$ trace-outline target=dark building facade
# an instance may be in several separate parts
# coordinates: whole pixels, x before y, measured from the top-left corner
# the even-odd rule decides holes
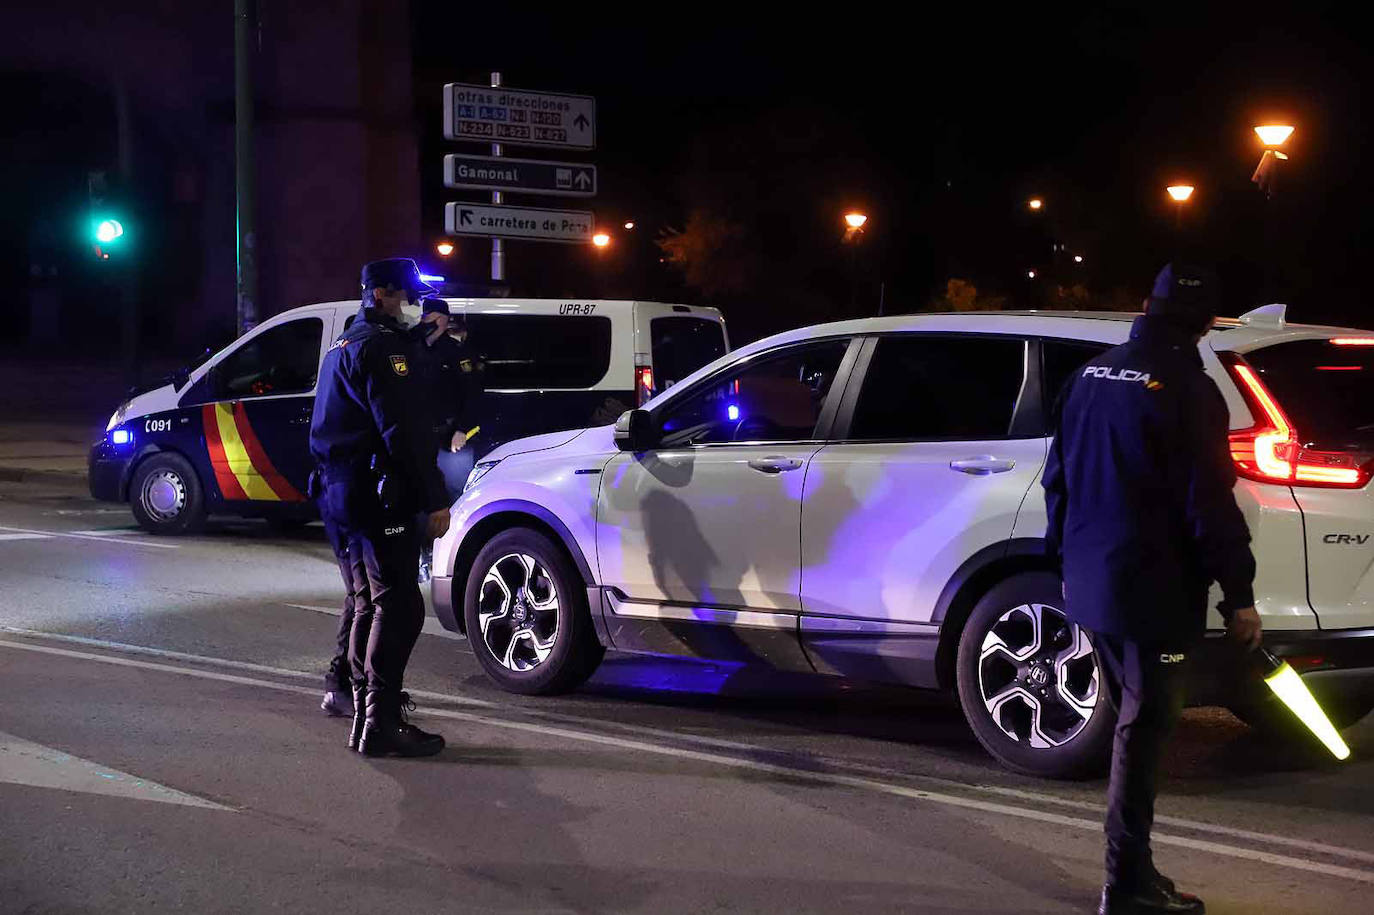
[[[15,295],[6,296],[0,340],[8,344],[58,339],[89,348],[118,337],[120,289],[137,289],[142,349],[169,354],[224,341],[234,330],[236,292],[236,228],[234,138],[234,3],[230,0],[201,3],[143,0],[115,4],[71,0],[7,3],[0,17],[7,39],[0,53],[0,72],[14,113],[0,133],[0,192],[8,201],[0,236],[0,278]],[[259,40],[255,66],[260,318],[303,303],[356,296],[359,265],[370,258],[416,254],[421,239],[419,158],[412,81],[409,5],[401,0],[259,0]],[[89,240],[87,175],[106,170],[128,233],[121,241],[132,284],[98,259]]]

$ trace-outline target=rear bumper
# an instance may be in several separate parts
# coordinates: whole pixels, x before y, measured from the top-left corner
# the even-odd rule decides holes
[[[1374,695],[1374,628],[1334,630],[1268,631],[1264,637],[1264,646],[1278,657],[1289,661],[1319,700],[1334,696]],[[1202,705],[1234,705],[1252,698],[1259,685],[1253,659],[1246,656],[1221,633],[1208,633],[1195,657],[1192,703]]]
[[[134,456],[128,449],[118,449],[106,441],[102,441],[92,446],[88,459],[88,475],[89,487],[92,498],[102,501],[117,502],[126,502],[130,472],[133,464]]]

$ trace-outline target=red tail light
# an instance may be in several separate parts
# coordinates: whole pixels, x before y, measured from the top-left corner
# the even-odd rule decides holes
[[[1370,480],[1370,464],[1358,465],[1356,455],[1312,450],[1302,446],[1296,430],[1252,367],[1240,355],[1224,352],[1218,354],[1237,385],[1256,422],[1252,427],[1231,432],[1229,436],[1230,452],[1239,476],[1262,482],[1273,482],[1291,485],[1355,489],[1364,487]]]
[[[635,374],[636,407],[641,406],[654,395],[654,380],[651,367],[645,366],[636,366]]]

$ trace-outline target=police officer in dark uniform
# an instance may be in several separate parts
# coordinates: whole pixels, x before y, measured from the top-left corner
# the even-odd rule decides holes
[[[1106,819],[1106,878],[1099,913],[1204,912],[1200,899],[1180,891],[1154,868],[1150,845],[1157,774],[1163,746],[1182,709],[1187,661],[1203,632],[1210,582],[1219,582],[1224,596],[1219,608],[1233,637],[1252,650],[1261,640],[1252,590],[1255,563],[1249,547],[1249,531],[1232,493],[1236,478],[1228,447],[1228,410],[1216,385],[1205,375],[1197,346],[1217,314],[1217,278],[1211,270],[1175,263],[1162,270],[1127,343],[1111,349],[1076,373],[1059,399],[1054,438],[1043,479],[1049,513],[1047,543],[1053,558],[1061,563],[1067,616],[1092,633],[1104,692],[1117,712]]]
[[[432,427],[439,451],[437,461],[451,500],[456,499],[461,493],[474,462],[474,451],[468,437],[480,428],[480,415],[483,393],[483,374],[481,362],[468,346],[466,324],[462,315],[451,315],[448,304],[442,299],[431,296],[422,303],[421,323],[415,328],[417,369],[423,382],[425,399],[431,412]]]
[[[433,438],[411,367],[414,344],[400,321],[402,307],[434,289],[423,283],[412,259],[398,258],[368,263],[362,274],[363,303],[357,318],[328,350],[321,368],[309,443],[318,468],[320,509],[332,543],[341,544],[347,558],[339,563],[352,579],[353,617],[348,648],[355,714],[348,745],[367,755],[423,756],[439,752],[445,745],[442,736],[426,733],[405,720],[410,699],[402,690],[404,669],[422,627],[424,607],[415,578],[422,538],[442,537],[449,525],[448,501],[434,458]],[[421,514],[425,530],[415,519]]]

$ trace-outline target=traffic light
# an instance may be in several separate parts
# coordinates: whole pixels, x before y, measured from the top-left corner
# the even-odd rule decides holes
[[[108,179],[105,171],[90,171],[88,176],[89,224],[89,240],[97,259],[108,260],[112,252],[124,247],[126,231],[124,223],[118,218],[111,203]]]

